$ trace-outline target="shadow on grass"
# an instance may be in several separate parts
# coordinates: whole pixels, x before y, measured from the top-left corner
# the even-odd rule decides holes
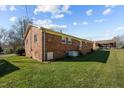
[[[60,59],[55,60],[56,63],[57,61],[60,62],[95,62],[93,61],[97,62],[106,63],[110,53],[110,51],[96,51],[85,55],[83,55],[76,57],[67,57]]]
[[[3,60],[0,60],[0,77],[4,76],[4,75],[8,74],[17,70],[19,70],[19,68],[5,60],[1,59]]]

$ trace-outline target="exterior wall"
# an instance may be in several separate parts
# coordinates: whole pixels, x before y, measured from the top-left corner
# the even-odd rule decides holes
[[[100,48],[99,47],[98,45],[94,40],[93,45],[93,50],[96,51]]]
[[[46,35],[46,50],[45,48],[46,53],[47,54],[47,52],[53,52],[54,56],[54,59],[60,58],[64,57],[67,52],[70,51],[79,51],[83,54],[87,54],[85,53],[90,52],[93,46],[93,43],[87,43],[87,44],[82,42],[82,46],[81,50],[79,50],[80,48],[80,41],[73,39],[72,40],[72,44],[63,44],[62,41],[62,36],[53,35],[48,33],[46,33],[45,37]],[[65,38],[68,39],[68,37]],[[48,56],[46,55],[46,57]]]
[[[79,51],[83,54],[87,54],[85,53],[90,52],[93,47],[93,43],[85,41],[82,41],[82,42],[78,40],[68,36],[66,36],[66,41],[69,38],[71,38],[72,44],[63,44],[62,41],[62,35],[59,34],[59,35],[52,34],[47,32],[46,33],[44,29],[42,29],[42,30],[32,26],[25,39],[25,46],[26,56],[28,57],[32,57],[30,58],[35,59],[39,61],[43,61],[47,60],[47,52],[53,52],[53,58],[56,59],[65,57],[66,53],[69,51]],[[37,42],[34,42],[34,35],[37,35]],[[80,46],[81,44],[79,43],[82,43],[82,47]],[[45,53],[45,57],[44,55]]]
[[[29,57],[30,57],[37,60],[42,61],[42,33],[43,32],[39,31],[40,30],[34,27],[31,27],[30,31],[29,31],[25,40],[25,46],[26,56]],[[34,35],[37,35],[37,42],[34,42]]]
[[[86,42],[82,41],[82,48],[81,46],[80,50],[82,54],[85,54],[92,51],[90,50],[93,49],[93,43],[91,42]]]
[[[49,52],[53,52],[54,53],[54,57],[55,59],[64,57],[67,52],[71,50],[75,50],[78,51],[80,43],[80,42],[73,39],[72,40],[72,44],[62,44],[62,38],[63,37],[54,35],[47,33],[46,34],[46,53]]]

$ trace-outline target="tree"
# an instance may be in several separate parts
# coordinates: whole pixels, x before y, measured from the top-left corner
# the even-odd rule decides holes
[[[6,50],[10,49],[12,53],[17,52],[15,51],[19,48],[24,48],[24,36],[23,38],[24,33],[26,30],[27,26],[29,23],[32,24],[32,20],[29,19],[25,17],[21,18],[20,18],[16,21],[15,22],[8,31],[2,27],[0,27],[0,44],[1,50],[4,48],[8,49]]]
[[[3,53],[3,50],[1,46],[0,47],[0,55],[1,53],[2,51]]]
[[[0,27],[0,52],[2,52],[4,48],[4,46],[7,42],[7,34],[8,36],[6,29],[5,29],[2,27]]]
[[[14,51],[11,52],[17,52],[15,51],[19,48],[24,48],[24,36],[23,38],[24,33],[26,30],[27,25],[30,23],[32,23],[32,21],[27,18],[20,18],[13,24],[8,32],[9,32],[8,35],[8,40],[7,38],[8,44],[10,49]]]
[[[15,32],[11,30],[9,30],[8,39],[8,45],[11,50],[12,48],[12,52],[15,52],[16,48],[20,45],[20,41],[19,43],[20,39],[19,41],[18,38]]]
[[[5,42],[7,36],[6,31],[3,27],[0,27],[0,44],[3,42]]]
[[[16,38],[17,37],[20,43],[20,46],[23,47],[24,45],[24,36],[23,38],[24,33],[26,30],[27,25],[30,23],[32,23],[32,20],[31,20],[27,18],[20,18],[12,25],[11,30],[12,32],[13,30],[16,34]]]
[[[119,35],[115,37],[116,39],[116,44],[117,48],[120,48],[124,46],[124,34],[120,35]]]

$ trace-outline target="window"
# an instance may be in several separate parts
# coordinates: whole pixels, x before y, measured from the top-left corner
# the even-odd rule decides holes
[[[61,39],[62,44],[66,44],[66,37],[63,37],[62,35],[62,41]]]
[[[28,43],[28,38],[26,41],[26,46]]]
[[[34,35],[34,43],[37,42],[37,35]]]
[[[68,38],[68,44],[72,44],[72,42],[71,38]]]

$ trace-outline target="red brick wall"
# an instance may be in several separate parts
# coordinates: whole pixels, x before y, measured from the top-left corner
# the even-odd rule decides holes
[[[86,42],[82,42],[82,46],[83,47],[79,48],[80,44],[80,42],[78,40],[72,39],[72,44],[62,44],[62,37],[60,36],[47,33],[45,33],[45,61],[47,57],[47,52],[53,52],[54,56],[54,60],[55,59],[64,57],[67,52],[71,50],[75,51],[79,51],[80,48],[80,50],[82,54],[86,54],[88,52],[92,50],[90,49],[94,46],[92,45],[94,44]],[[34,59],[41,61],[44,61],[44,32],[40,31],[38,28],[32,27],[31,27],[30,31],[29,31],[25,40],[25,44],[26,56],[31,57]],[[37,41],[35,44],[34,40],[34,37],[35,33],[37,36]],[[67,37],[66,39],[68,39]],[[27,41],[28,39],[28,43]]]
[[[31,57],[34,59],[41,61],[42,61],[42,33],[43,32],[39,31],[40,30],[34,27],[31,27],[30,31],[29,31],[25,40],[25,46],[26,56]],[[34,37],[35,33],[37,36],[37,42],[34,42]],[[28,43],[26,43],[27,41],[28,39]]]
[[[65,56],[65,52],[66,53],[71,50],[78,51],[79,51],[80,42],[74,39],[72,39],[72,44],[68,45],[70,44],[62,44],[61,39],[62,41],[62,37],[60,36],[54,35],[47,33],[46,34],[46,53],[49,52],[53,52],[54,54],[54,58],[56,59],[57,58],[61,58]],[[90,52],[92,47],[93,47],[92,43],[83,43],[82,41],[83,45],[82,47],[81,50],[82,48],[81,53],[83,54],[87,54],[85,53]]]
[[[81,46],[80,51],[82,54],[86,54],[87,52],[91,52],[91,49],[93,49],[93,43],[91,42],[86,42],[82,41],[82,48]]]

